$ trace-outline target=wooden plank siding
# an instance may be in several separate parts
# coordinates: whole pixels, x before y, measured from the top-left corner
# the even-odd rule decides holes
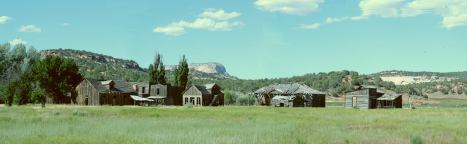
[[[377,102],[377,98],[382,96],[383,95],[382,93],[378,93],[376,88],[369,88],[365,89],[352,92],[346,94],[345,99],[345,107],[348,108],[370,109],[378,108],[377,107],[378,103]]]
[[[184,92],[183,97],[183,104],[184,106],[188,105],[203,106],[206,102],[206,101],[207,100],[203,99],[203,95],[201,91],[196,88],[195,86],[192,86]],[[196,101],[198,99],[196,98],[200,98],[201,99],[201,103],[202,104],[198,105]],[[196,104],[194,104],[191,102],[192,98],[195,100],[194,103]]]
[[[76,87],[77,95],[76,100],[76,104],[81,105],[94,105],[92,106],[100,105],[100,101],[99,94],[97,90],[91,83],[89,80],[85,79]]]

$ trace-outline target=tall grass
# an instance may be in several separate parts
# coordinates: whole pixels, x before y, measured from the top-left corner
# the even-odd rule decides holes
[[[409,143],[413,142],[436,143],[467,143],[467,126],[464,122],[467,118],[467,110],[454,108],[432,109],[418,109],[414,110],[402,109],[368,110],[360,110],[337,108],[284,108],[262,107],[206,107],[202,108],[196,107],[191,108],[183,107],[154,108],[138,107],[76,107],[68,106],[50,107],[43,109],[30,106],[8,108],[0,106],[0,139],[1,143],[104,143],[221,143]]]

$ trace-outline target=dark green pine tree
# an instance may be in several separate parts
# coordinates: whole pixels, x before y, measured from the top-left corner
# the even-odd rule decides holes
[[[180,87],[186,88],[188,81],[188,77],[189,69],[187,60],[184,54],[182,58],[182,59],[179,64],[178,67],[178,83]]]
[[[163,85],[167,84],[166,76],[165,75],[165,66],[164,66],[162,61],[160,61],[159,69],[158,74],[158,82],[159,84],[163,84]]]

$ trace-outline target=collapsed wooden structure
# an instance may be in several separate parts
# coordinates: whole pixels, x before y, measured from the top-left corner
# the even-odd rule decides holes
[[[274,106],[278,106],[283,107],[287,106],[292,107],[325,107],[325,93],[321,92],[310,87],[305,85],[295,83],[293,84],[276,84],[261,88],[255,91],[254,94],[256,98],[259,105]]]
[[[368,109],[385,108],[402,108],[402,95],[400,94],[386,94],[383,92],[378,90],[377,87],[373,86],[362,86],[359,90],[352,92],[347,93],[345,96],[345,107],[348,108]]]

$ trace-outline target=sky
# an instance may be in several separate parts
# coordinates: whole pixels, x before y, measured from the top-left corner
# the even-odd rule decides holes
[[[387,70],[427,71],[446,72],[467,70],[467,0],[234,0],[140,0],[136,1],[120,0],[82,0],[78,1],[64,0],[43,0],[39,1],[23,0],[2,0],[2,7],[0,11],[0,43],[22,43],[40,50],[46,49],[69,48],[90,51],[120,58],[135,60],[143,68],[152,63],[155,52],[162,53],[164,64],[177,64],[182,55],[186,55],[190,63],[218,62],[225,65],[228,73],[243,79],[275,78],[302,75],[308,73],[326,72],[347,69],[367,74]]]

